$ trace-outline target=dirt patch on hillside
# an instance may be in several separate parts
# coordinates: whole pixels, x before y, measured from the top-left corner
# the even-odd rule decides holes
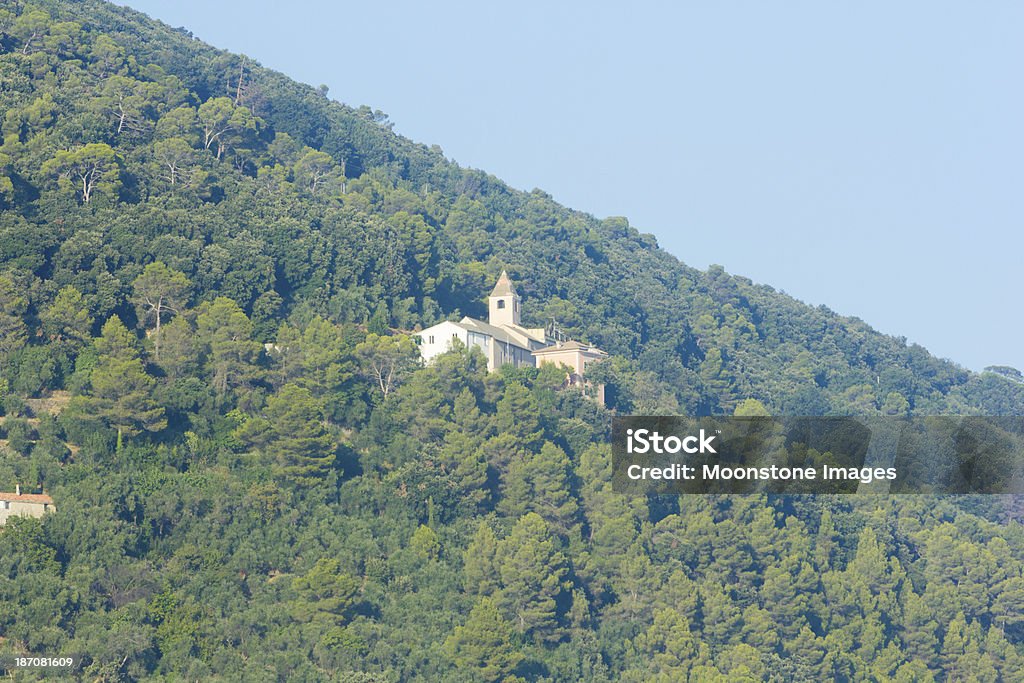
[[[27,405],[34,415],[38,416],[44,414],[57,415],[65,409],[71,399],[69,391],[53,391],[50,396],[44,398],[30,399],[24,399],[24,403]]]

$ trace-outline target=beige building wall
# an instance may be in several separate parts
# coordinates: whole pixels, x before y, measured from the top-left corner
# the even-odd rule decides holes
[[[549,364],[566,366],[572,370],[574,374],[580,375],[584,374],[585,364],[582,353],[576,350],[561,350],[549,351],[542,354],[536,354],[538,366]]]
[[[0,492],[0,525],[6,524],[8,518],[14,516],[33,517],[40,518],[56,509],[51,498],[47,495],[7,493]]]
[[[591,396],[601,404],[605,404],[605,388],[603,384],[595,384],[587,380],[585,376],[589,366],[594,363],[599,362],[607,358],[607,354],[595,347],[586,346],[579,343],[570,341],[566,343],[559,343],[553,346],[533,352],[538,367],[549,364],[566,368],[568,373],[567,382],[569,386],[580,386],[585,394]]]

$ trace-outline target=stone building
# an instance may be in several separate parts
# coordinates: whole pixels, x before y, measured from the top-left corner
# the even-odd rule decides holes
[[[15,492],[0,492],[0,525],[6,524],[8,518],[14,516],[21,516],[41,518],[48,513],[56,510],[53,500],[50,496],[43,494],[22,494],[20,485],[18,485]]]
[[[603,403],[603,386],[593,387],[583,379],[588,365],[607,358],[607,353],[593,346],[561,338],[555,339],[543,328],[526,328],[521,325],[522,300],[504,269],[488,299],[489,309],[487,322],[466,316],[458,322],[445,321],[425,329],[415,335],[418,339],[421,356],[428,363],[437,356],[450,350],[453,340],[457,339],[467,347],[477,347],[485,354],[489,371],[493,371],[504,365],[519,367],[549,364],[565,365],[567,373],[567,385],[579,385]]]
[[[521,299],[504,269],[489,297],[489,313],[487,322],[466,316],[458,322],[445,321],[425,329],[418,333],[420,353],[425,362],[429,362],[435,357],[450,350],[453,339],[459,339],[466,347],[477,347],[485,354],[489,371],[493,371],[505,364],[519,367],[536,365],[532,352],[553,343],[543,328],[525,328],[520,324]]]
[[[566,386],[579,386],[588,394],[593,396],[598,402],[605,404],[604,384],[593,384],[584,378],[589,365],[602,361],[608,357],[607,353],[596,347],[571,340],[563,342],[559,341],[550,346],[533,351],[537,367],[549,364],[562,366],[566,368]]]

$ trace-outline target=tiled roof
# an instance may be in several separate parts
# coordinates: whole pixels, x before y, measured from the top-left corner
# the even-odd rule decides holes
[[[515,295],[516,293],[511,281],[505,270],[503,270],[490,296],[494,297]]]
[[[49,495],[41,494],[19,494],[12,492],[0,492],[0,500],[4,501],[43,504],[54,504],[53,500]]]
[[[502,327],[495,326],[480,320],[466,316],[458,323],[463,326],[488,335],[503,343],[509,344],[530,351],[524,341],[518,338],[509,330]]]
[[[540,343],[546,343],[546,337],[543,329],[538,328],[532,330],[528,328],[525,328],[520,325],[510,324],[506,324],[501,326],[504,329],[510,330]]]
[[[558,344],[543,348],[533,352],[534,354],[577,350],[586,353],[591,353],[599,355],[607,355],[607,353],[597,347],[586,345],[576,341],[570,341]]]

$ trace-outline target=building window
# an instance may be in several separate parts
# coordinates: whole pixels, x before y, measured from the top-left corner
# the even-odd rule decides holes
[[[0,508],[5,509],[10,509],[10,502],[8,501],[3,501],[1,502],[0,503]]]
[[[428,338],[428,342],[429,344],[433,344],[435,343],[435,339],[433,335],[430,335]]]
[[[505,301],[501,299],[499,299],[497,303],[497,308],[500,309],[504,309],[505,307]]]

